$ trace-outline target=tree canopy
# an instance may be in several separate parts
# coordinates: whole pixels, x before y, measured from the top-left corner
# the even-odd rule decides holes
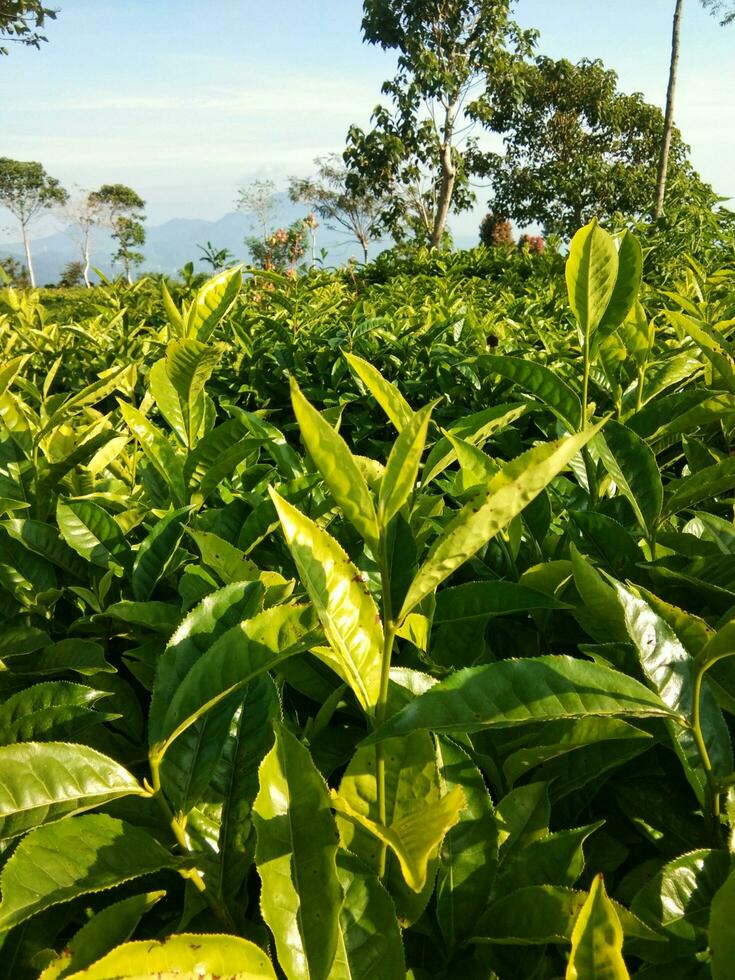
[[[661,110],[645,101],[640,93],[626,94],[618,91],[616,72],[606,69],[599,60],[577,62],[539,57],[516,72],[512,88],[490,105],[481,105],[477,111],[488,127],[504,135],[505,154],[487,154],[485,171],[492,185],[492,209],[522,224],[539,222],[547,233],[567,237],[594,215],[605,221],[617,212],[634,218],[649,214],[654,196],[663,120]],[[688,160],[688,147],[674,130],[670,161],[672,194],[685,194],[698,179]]]
[[[367,188],[385,197],[380,216],[381,226],[400,239],[408,231],[435,247],[441,243],[448,215],[470,208],[475,196],[468,181],[478,170],[478,153],[469,110],[480,95],[490,105],[498,82],[511,79],[522,55],[529,53],[536,33],[522,30],[510,18],[513,0],[365,0],[362,27],[365,41],[399,53],[396,76],[384,83],[381,90],[391,103],[375,107],[370,132],[353,125],[349,132],[345,160],[349,167],[348,185],[352,193],[365,193]]]
[[[0,0],[0,55],[6,55],[10,52],[3,42],[15,42],[39,48],[41,43],[47,40],[45,36],[39,32],[43,29],[46,19],[56,19],[57,10],[46,6],[38,0]]]

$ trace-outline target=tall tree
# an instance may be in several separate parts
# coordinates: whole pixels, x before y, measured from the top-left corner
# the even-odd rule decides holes
[[[616,74],[598,61],[583,60],[578,63],[541,57],[525,66],[513,89],[486,112],[479,110],[479,117],[504,138],[505,154],[486,154],[486,173],[492,187],[491,205],[494,213],[512,219],[522,225],[539,222],[546,233],[569,237],[593,216],[609,221],[617,211],[634,218],[649,215],[656,184],[658,155],[663,118],[660,109],[645,102],[641,95],[618,92]],[[676,130],[672,131],[671,162],[678,195],[685,195],[699,180],[688,161],[686,146]]]
[[[681,31],[681,23],[684,0],[675,0],[672,29],[671,49],[664,122],[661,143],[655,201],[653,211],[654,218],[658,219],[662,214],[665,200],[671,143],[674,124],[674,109],[678,71]],[[735,3],[731,0],[701,0],[703,7],[716,15],[722,15],[721,25],[725,25],[735,21]]]
[[[246,213],[258,230],[264,243],[272,232],[279,209],[279,204],[274,181],[269,180],[256,180],[238,190],[237,209]]]
[[[112,258],[114,262],[121,261],[128,282],[132,282],[132,267],[143,262],[143,255],[137,250],[145,244],[145,230],[143,226],[145,202],[135,191],[125,184],[105,184],[89,195],[90,207],[97,208],[112,232],[112,236],[118,243],[118,247]]]
[[[41,43],[48,39],[38,31],[43,28],[46,19],[55,19],[57,11],[46,6],[38,0],[0,0],[0,42],[14,42],[39,48]],[[0,56],[9,54],[8,48],[0,43]]]
[[[408,220],[433,248],[441,243],[449,214],[468,209],[475,198],[468,181],[477,171],[478,152],[469,111],[478,95],[490,103],[497,82],[511,75],[522,57],[530,52],[536,32],[522,30],[509,17],[514,0],[365,0],[362,27],[365,41],[399,53],[396,77],[383,83],[382,92],[391,99],[392,107],[378,106],[373,113],[373,129],[367,133],[355,125],[350,129],[345,157],[350,171],[348,184],[353,194],[371,189],[386,197],[380,218],[383,226],[399,238]]]
[[[69,196],[57,179],[49,176],[41,164],[37,162],[16,161],[2,156],[0,160],[0,205],[4,206],[19,222],[31,286],[36,286],[29,239],[29,225],[45,211],[65,204]]]
[[[68,222],[68,233],[79,249],[81,257],[82,276],[87,287],[92,287],[89,275],[91,264],[91,237],[92,229],[103,222],[103,213],[104,209],[101,201],[95,196],[95,192],[80,192],[70,198],[64,209],[64,215]]]
[[[377,236],[377,227],[384,202],[381,195],[368,187],[362,186],[353,192],[348,185],[348,171],[339,154],[331,154],[325,157],[315,158],[316,173],[310,178],[289,178],[289,195],[292,201],[308,204],[323,220],[330,231],[347,233],[349,240],[356,240],[362,249],[364,261],[368,261],[368,246]]]

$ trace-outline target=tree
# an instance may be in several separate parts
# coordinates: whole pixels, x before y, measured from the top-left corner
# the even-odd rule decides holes
[[[673,121],[679,57],[681,22],[683,7],[683,0],[676,0],[674,10],[672,30],[671,52],[663,130],[663,135],[661,141],[655,201],[653,212],[654,219],[660,218],[664,205],[668,175],[670,151],[674,125]],[[722,26],[735,21],[735,5],[732,0],[701,0],[702,6],[714,14],[722,14],[723,18],[721,22]]]
[[[272,230],[279,208],[278,198],[275,191],[275,183],[271,180],[256,180],[239,190],[236,205],[237,209],[249,214],[261,233],[262,240],[264,243]]]
[[[89,195],[90,206],[97,208],[118,244],[117,250],[112,257],[113,262],[122,262],[127,282],[132,282],[131,268],[142,263],[144,256],[137,250],[144,245],[146,234],[143,226],[145,202],[134,190],[124,184],[107,184]]]
[[[199,261],[210,265],[213,272],[217,272],[226,268],[231,265],[234,259],[233,253],[227,248],[218,249],[208,240],[205,246],[199,245],[196,246],[203,254]]]
[[[27,268],[21,264],[18,260],[11,256],[8,256],[0,258],[0,287],[5,283],[21,288],[26,288],[30,283]]]
[[[45,6],[38,0],[0,0],[0,41],[7,42],[14,42],[39,48],[41,43],[47,41],[46,37],[39,33],[39,29],[43,28],[46,19],[56,19],[57,10]],[[0,44],[0,56],[9,54],[8,48]]]
[[[639,93],[630,95],[618,92],[616,72],[606,70],[600,61],[583,60],[578,63],[541,57],[525,65],[512,88],[487,111],[484,106],[479,112],[489,128],[504,135],[505,154],[486,154],[486,170],[493,192],[492,208],[522,225],[539,222],[546,233],[568,237],[594,216],[607,221],[619,212],[631,217],[648,216],[655,189],[659,146],[663,120],[659,109],[645,102]],[[674,129],[671,147],[671,162],[678,194],[685,194],[699,181],[687,159],[687,147]]]
[[[120,215],[115,222],[112,236],[118,243],[118,247],[112,258],[113,263],[119,262],[123,265],[124,273],[128,283],[132,283],[132,267],[142,264],[144,257],[143,253],[137,250],[145,244],[146,233],[142,223],[135,218],[125,215]]]
[[[296,263],[305,255],[308,232],[308,226],[304,220],[294,222],[289,228],[279,228],[267,235],[263,241],[259,236],[253,236],[245,240],[251,254],[253,262],[264,270],[272,270],[294,274]]]
[[[36,287],[29,240],[29,225],[45,211],[65,204],[69,196],[58,180],[48,175],[40,163],[17,161],[2,156],[0,160],[0,205],[4,206],[19,221],[31,286]]]
[[[441,244],[449,212],[458,213],[470,207],[475,197],[468,181],[476,174],[477,146],[472,136],[472,102],[480,95],[490,104],[497,81],[512,76],[521,56],[530,52],[536,32],[523,31],[509,18],[513,0],[365,0],[362,27],[365,41],[399,53],[396,77],[384,83],[381,91],[392,100],[392,108],[379,105],[372,114],[373,128],[368,134],[355,125],[350,129],[345,157],[349,170],[348,187],[353,194],[377,193],[384,198],[380,223],[398,239],[405,234],[406,226],[434,248]]]
[[[308,178],[289,178],[289,195],[292,201],[306,203],[323,219],[327,228],[334,232],[346,232],[351,240],[357,241],[363,250],[364,261],[368,262],[368,246],[377,236],[376,232],[384,202],[381,195],[367,187],[361,187],[354,191],[348,186],[348,170],[338,154],[331,154],[325,157],[316,158],[314,162],[317,168],[315,175]]]
[[[97,192],[81,192],[74,197],[70,198],[64,209],[64,215],[69,223],[67,232],[80,250],[81,258],[82,277],[86,286],[90,289],[91,285],[89,274],[91,263],[91,233],[93,228],[103,222],[104,216],[104,208],[101,201],[95,196]]]
[[[58,282],[58,287],[63,288],[70,288],[78,286],[84,281],[89,286],[85,279],[84,272],[85,272],[83,262],[77,261],[72,261],[67,264],[62,272]]]

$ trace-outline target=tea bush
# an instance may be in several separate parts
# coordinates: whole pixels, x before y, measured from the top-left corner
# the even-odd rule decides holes
[[[576,234],[566,263],[554,249],[383,257],[367,269],[297,276],[228,270],[200,287],[143,279],[132,287],[0,293],[0,839],[0,963],[12,978],[113,978],[173,975],[339,980],[586,978],[732,978],[735,661],[735,462],[731,455],[735,418],[735,266],[704,267],[690,257],[645,282],[641,244],[629,231],[612,236],[593,223]]]

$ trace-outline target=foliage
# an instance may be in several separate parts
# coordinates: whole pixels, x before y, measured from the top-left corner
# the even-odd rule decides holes
[[[56,19],[57,10],[47,7],[38,0],[2,0],[0,7],[0,41],[9,42],[17,42],[22,44],[39,48],[41,43],[47,40],[39,31],[43,29],[46,19]],[[0,56],[9,54],[7,47],[0,45]]]
[[[145,230],[143,225],[145,202],[132,188],[122,184],[106,184],[90,194],[87,199],[91,208],[104,216],[113,238],[117,243],[117,249],[112,258],[113,262],[121,262],[127,281],[132,281],[132,268],[142,263],[144,256],[137,250],[145,244]]]
[[[490,128],[504,135],[505,154],[487,154],[487,173],[492,185],[492,207],[523,225],[538,221],[546,232],[567,237],[594,215],[609,222],[618,212],[632,218],[650,215],[655,193],[663,118],[659,109],[645,102],[641,95],[618,92],[616,74],[597,61],[583,60],[577,63],[540,56],[517,71],[511,87],[489,107],[479,100],[478,114]],[[682,203],[703,185],[689,164],[686,146],[675,131],[670,152],[671,196]]]
[[[253,262],[262,269],[293,273],[297,264],[304,256],[306,252],[306,244],[309,232],[309,224],[304,220],[294,222],[289,228],[279,228],[269,234],[262,241],[258,236],[253,236],[246,239],[246,244],[250,251]]]
[[[499,246],[508,246],[513,244],[513,233],[511,224],[506,218],[492,213],[487,213],[483,219],[480,225],[479,235],[481,244],[488,248]]]
[[[512,86],[521,57],[530,51],[536,32],[521,30],[510,18],[511,0],[373,0],[365,0],[362,26],[365,41],[399,53],[396,77],[385,82],[381,92],[391,100],[392,106],[378,105],[372,116],[373,127],[368,133],[356,126],[351,127],[344,156],[349,169],[348,189],[358,196],[377,193],[382,200],[379,225],[398,240],[409,235],[434,248],[441,246],[448,214],[467,210],[475,199],[469,180],[482,169],[476,141],[468,132],[471,127],[472,103],[480,97],[490,106],[503,84]]]
[[[83,263],[78,261],[72,261],[66,265],[59,280],[58,285],[63,288],[69,288],[77,286],[84,282],[85,267]]]
[[[48,175],[40,163],[31,161],[17,161],[3,156],[0,160],[0,205],[7,209],[19,222],[26,254],[26,261],[31,284],[35,286],[35,280],[28,236],[28,226],[45,211],[65,204],[68,198],[68,194],[57,179]]]
[[[8,283],[13,286],[20,287],[26,287],[30,284],[28,274],[27,268],[15,258],[11,256],[0,258],[0,280],[3,284]]]
[[[198,245],[197,248],[202,252],[202,256],[199,261],[208,264],[213,272],[217,272],[229,267],[233,264],[234,257],[230,250],[226,248],[217,249],[209,240],[205,246]]]
[[[707,269],[692,255],[658,268],[629,231],[612,236],[594,222],[575,234],[566,261],[554,248],[389,255],[363,269],[299,274],[225,270],[209,281],[106,283],[92,289],[0,292],[0,661],[0,950],[14,977],[151,977],[173,971],[229,976],[439,978],[727,977],[731,967],[733,774],[735,554],[733,437],[735,378],[731,347],[735,269],[731,259]]]
[[[339,155],[332,155],[314,160],[318,170],[312,178],[291,178],[289,182],[289,195],[292,201],[307,203],[324,220],[328,229],[334,232],[348,233],[349,240],[354,240],[361,246],[364,261],[368,262],[368,249],[371,242],[376,239],[380,213],[383,202],[379,193],[367,185],[361,185],[359,190],[353,191],[348,184],[348,172]]]

